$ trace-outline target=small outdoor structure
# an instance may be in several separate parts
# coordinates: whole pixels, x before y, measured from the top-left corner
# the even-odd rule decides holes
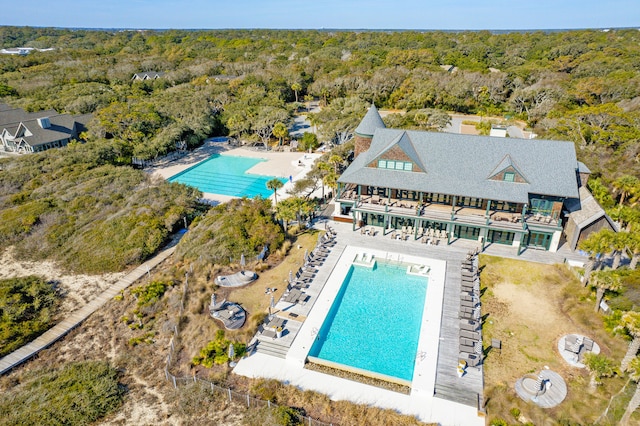
[[[225,298],[222,302],[218,302],[215,292],[211,297],[211,302],[209,306],[209,310],[210,314],[213,318],[222,322],[226,329],[233,330],[241,328],[244,324],[246,320],[246,313],[242,307],[236,303],[228,302]]]
[[[582,362],[584,356],[587,352],[591,352],[595,354],[600,354],[600,349],[598,344],[588,337],[578,334],[569,334],[561,337],[558,342],[558,350],[563,359],[572,366],[579,368],[584,368],[585,366]]]
[[[538,375],[532,374],[528,374],[519,379],[515,385],[515,389],[519,397],[525,401],[530,401],[543,408],[551,408],[556,406],[562,402],[566,397],[567,393],[567,389],[566,384],[562,377],[557,373],[545,368]]]
[[[215,283],[220,286],[225,287],[238,287],[246,285],[256,280],[258,276],[255,272],[243,270],[231,275],[221,275],[215,278]]]

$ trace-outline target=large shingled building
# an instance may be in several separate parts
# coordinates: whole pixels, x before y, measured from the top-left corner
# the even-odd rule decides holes
[[[428,241],[430,236],[445,236],[448,243],[458,238],[476,240],[483,246],[490,243],[512,245],[520,250],[525,247],[555,251],[565,239],[575,248],[576,234],[585,231],[572,221],[571,235],[564,233],[569,212],[564,205],[570,205],[573,216],[580,208],[580,171],[586,169],[577,160],[573,143],[564,141],[515,139],[403,130],[386,128],[376,108],[372,106],[355,131],[355,159],[338,180],[335,220],[353,222],[353,227],[379,226],[388,231],[405,231],[407,237]]]

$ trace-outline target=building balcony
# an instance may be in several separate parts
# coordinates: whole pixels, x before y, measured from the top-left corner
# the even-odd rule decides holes
[[[343,193],[338,201],[349,203],[353,203],[352,209],[365,213],[395,216],[411,219],[425,220],[437,222],[444,222],[470,226],[498,228],[513,232],[522,231],[523,227],[523,214],[496,210],[489,210],[457,206],[453,209],[451,205],[429,203],[421,205],[416,201],[381,198],[377,196],[358,196],[354,193]],[[559,220],[539,213],[535,214],[525,214],[524,220],[526,227],[549,232],[557,230],[561,225]]]

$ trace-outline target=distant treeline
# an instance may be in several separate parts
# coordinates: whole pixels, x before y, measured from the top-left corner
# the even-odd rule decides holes
[[[172,150],[180,140],[193,147],[210,134],[226,134],[263,143],[271,138],[274,123],[287,121],[295,110],[290,104],[314,98],[328,104],[342,98],[356,97],[362,103],[405,110],[436,109],[489,116],[505,116],[525,120],[540,136],[576,141],[582,157],[594,171],[615,175],[620,165],[640,176],[637,149],[640,96],[640,33],[634,29],[510,32],[472,31],[454,32],[432,31],[231,30],[177,30],[105,31],[18,27],[0,27],[0,46],[54,47],[54,51],[0,57],[0,95],[9,103],[31,110],[54,108],[62,112],[96,114],[86,138],[112,138],[121,142],[123,158],[152,158]],[[140,83],[132,82],[133,74],[144,71],[165,72],[160,79]]]

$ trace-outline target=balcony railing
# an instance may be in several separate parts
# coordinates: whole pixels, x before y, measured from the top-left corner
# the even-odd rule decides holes
[[[458,206],[454,208],[450,205],[430,203],[422,204],[413,200],[390,199],[367,195],[358,197],[356,191],[345,191],[340,197],[341,201],[354,202],[354,209],[375,214],[385,214],[425,220],[453,222],[475,226],[496,226],[504,229],[516,231],[523,229],[523,214],[497,210],[489,210],[488,215],[485,209]],[[525,214],[524,219],[526,225],[530,226],[556,228],[560,226],[558,218],[537,214]]]

